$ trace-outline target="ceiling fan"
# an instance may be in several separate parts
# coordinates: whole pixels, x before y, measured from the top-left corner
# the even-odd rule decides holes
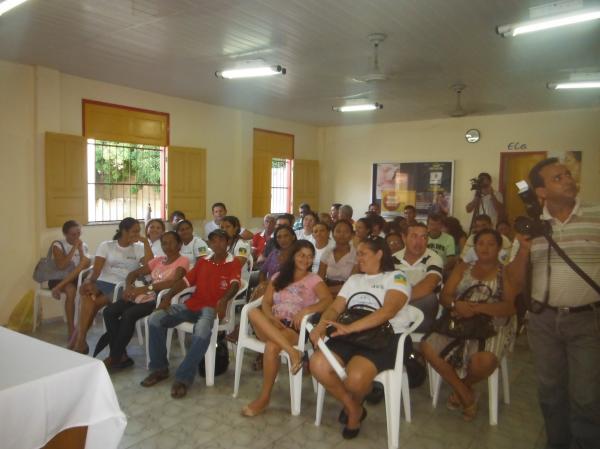
[[[373,33],[368,35],[368,40],[372,43],[374,55],[373,56],[373,65],[371,71],[363,75],[360,75],[352,78],[353,81],[364,83],[375,83],[388,80],[392,76],[382,71],[379,65],[379,46],[387,37],[387,35],[383,33]]]

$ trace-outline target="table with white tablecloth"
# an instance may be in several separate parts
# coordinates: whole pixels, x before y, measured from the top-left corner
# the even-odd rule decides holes
[[[121,410],[110,378],[103,363],[98,360],[65,349],[0,327],[0,448],[5,449],[36,449],[42,447],[51,439],[63,430],[76,427],[87,426],[86,449],[117,449],[127,423],[125,416]]]

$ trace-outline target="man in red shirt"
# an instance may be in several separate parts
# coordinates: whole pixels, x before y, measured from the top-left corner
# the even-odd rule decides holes
[[[204,356],[209,344],[216,314],[223,319],[229,301],[234,297],[240,285],[241,264],[231,255],[227,253],[228,237],[224,230],[218,229],[211,232],[208,238],[210,247],[214,254],[209,258],[200,258],[194,267],[182,280],[178,281],[162,299],[160,304],[149,320],[149,349],[150,361],[149,366],[151,373],[140,384],[146,388],[169,377],[166,342],[167,330],[185,322],[195,323],[191,346],[175,374],[175,381],[171,390],[172,397],[179,398],[185,396],[196,375],[199,363]],[[170,304],[172,297],[186,288],[197,287],[191,297],[184,304]]]

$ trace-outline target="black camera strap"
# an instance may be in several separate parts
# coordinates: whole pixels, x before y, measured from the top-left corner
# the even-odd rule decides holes
[[[547,306],[549,301],[550,289],[551,267],[551,249],[554,249],[555,251],[574,272],[579,276],[599,294],[600,294],[600,286],[572,260],[556,242],[549,233],[545,233],[544,236],[549,244],[547,254],[547,265],[546,269],[547,275],[547,285],[544,300],[540,307],[534,307],[535,302],[532,301],[530,311],[537,314],[542,312]]]

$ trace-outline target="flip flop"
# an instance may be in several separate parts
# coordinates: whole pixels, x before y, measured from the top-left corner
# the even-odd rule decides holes
[[[290,368],[292,375],[294,375],[298,373],[302,368],[304,363],[304,355],[301,351],[297,350],[295,351],[300,354],[300,357],[298,361],[290,367]],[[292,363],[291,358],[290,356],[290,364]]]
[[[260,409],[256,410],[249,407],[249,405],[247,405],[242,408],[241,412],[242,416],[249,417],[253,417],[261,414],[265,411],[267,407],[264,407]]]
[[[184,383],[177,381],[175,381],[172,386],[171,391],[171,397],[175,399],[183,398],[187,393],[187,387]]]
[[[462,407],[460,401],[455,392],[454,392],[449,395],[449,396],[446,403],[447,410],[448,409],[452,411],[460,410]]]

